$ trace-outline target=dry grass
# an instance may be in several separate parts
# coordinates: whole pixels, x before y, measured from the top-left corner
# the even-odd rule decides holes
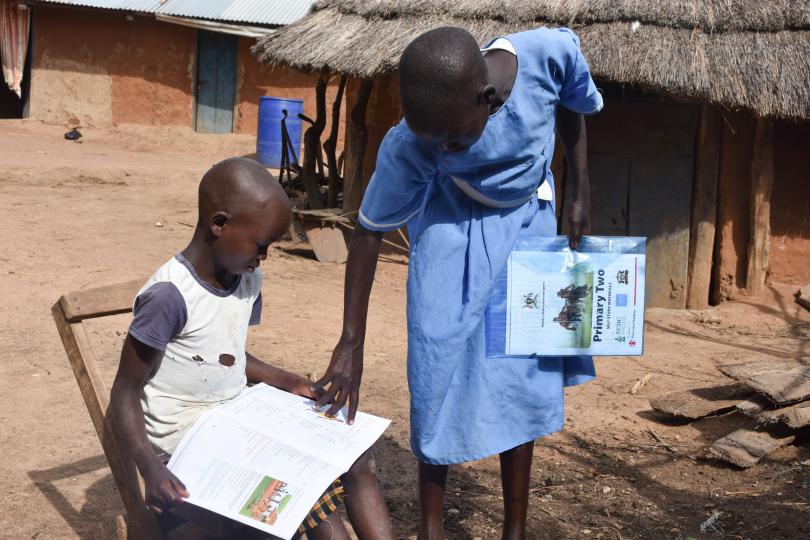
[[[662,93],[714,103],[731,109],[746,108],[760,115],[794,119],[810,119],[810,3],[787,0],[671,0],[667,2],[648,0],[480,0],[474,3],[445,0],[330,0],[318,3],[308,16],[260,41],[253,49],[260,61],[287,64],[304,71],[326,69],[366,78],[395,71],[401,52],[412,39],[430,29],[447,25],[465,27],[482,43],[494,37],[546,25],[573,27],[582,39],[582,49],[597,80],[631,84]]]

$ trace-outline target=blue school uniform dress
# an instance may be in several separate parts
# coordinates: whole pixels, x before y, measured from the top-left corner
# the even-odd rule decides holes
[[[495,283],[519,234],[555,236],[557,227],[554,209],[553,182],[550,169],[555,135],[555,113],[558,105],[583,114],[592,114],[602,109],[602,99],[593,82],[577,38],[570,30],[542,28],[507,36],[517,55],[517,75],[510,97],[490,119],[481,138],[465,152],[444,153],[439,145],[419,140],[403,121],[388,132],[379,149],[376,171],[366,191],[358,217],[363,226],[374,231],[389,231],[407,224],[411,242],[407,296],[408,344],[408,378],[411,397],[411,446],[418,460],[434,464],[449,464],[473,460],[499,453],[563,428],[563,387],[589,381],[595,374],[591,357],[485,357],[484,313]],[[543,201],[537,192],[550,194]]]

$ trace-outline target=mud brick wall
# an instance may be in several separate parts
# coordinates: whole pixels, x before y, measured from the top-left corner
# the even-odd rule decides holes
[[[124,124],[194,126],[194,87],[197,53],[197,29],[157,21],[151,16],[134,15],[129,17],[122,11],[107,11],[37,5],[33,20],[33,54],[30,116],[45,122],[63,125],[78,123],[83,126],[102,127]],[[238,47],[234,131],[255,134],[257,129],[259,97],[264,95],[304,99],[304,113],[314,118],[316,108],[314,90],[316,78],[313,74],[304,74],[282,67],[272,68],[257,62],[250,52],[255,39],[240,37]],[[330,84],[327,96],[327,113],[329,117],[337,85],[336,77]],[[343,148],[343,129],[340,130],[339,148]]]

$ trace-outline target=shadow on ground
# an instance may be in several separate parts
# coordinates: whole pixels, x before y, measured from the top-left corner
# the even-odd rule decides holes
[[[634,539],[737,537],[751,539],[800,538],[810,535],[806,495],[810,482],[810,468],[799,464],[810,457],[806,435],[800,440],[801,446],[744,472],[709,458],[704,453],[681,449],[678,455],[657,447],[643,448],[586,439],[562,433],[536,444],[526,537],[537,540],[575,538]],[[84,504],[78,509],[71,505],[67,493],[74,478],[108,468],[105,457],[100,455],[50,469],[30,471],[27,475],[81,539],[110,538],[115,537],[115,517],[123,508],[110,473],[95,481],[84,493]],[[449,539],[499,538],[503,508],[497,459],[488,459],[471,466],[452,466],[447,482],[446,525]],[[397,538],[409,538],[418,532],[416,461],[410,451],[386,435],[375,446],[377,470],[389,507]],[[715,512],[720,513],[714,528],[701,536],[699,525]],[[696,468],[701,482],[694,482]]]
[[[123,505],[118,494],[112,475],[109,471],[105,455],[99,455],[49,469],[29,471],[28,475],[31,480],[74,531],[79,538],[90,540],[102,538],[116,538],[115,516],[123,512]],[[78,509],[73,506],[62,490],[70,490],[69,483],[80,476],[102,470],[107,470],[103,477],[97,480],[86,490],[82,507]],[[47,531],[43,531],[46,537],[51,536]],[[68,488],[62,488],[62,484],[68,484]],[[77,497],[71,497],[74,501]]]

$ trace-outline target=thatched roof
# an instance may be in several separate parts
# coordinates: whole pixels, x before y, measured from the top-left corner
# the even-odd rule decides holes
[[[305,71],[326,69],[361,77],[395,71],[400,54],[411,40],[428,29],[446,25],[466,27],[481,43],[499,35],[540,26],[569,26],[581,36],[582,49],[597,80],[636,85],[655,91],[719,104],[731,108],[747,108],[758,114],[797,119],[810,119],[810,2],[803,0],[330,0],[317,2],[308,16],[261,40],[253,49],[259,60],[270,63],[284,63]]]

